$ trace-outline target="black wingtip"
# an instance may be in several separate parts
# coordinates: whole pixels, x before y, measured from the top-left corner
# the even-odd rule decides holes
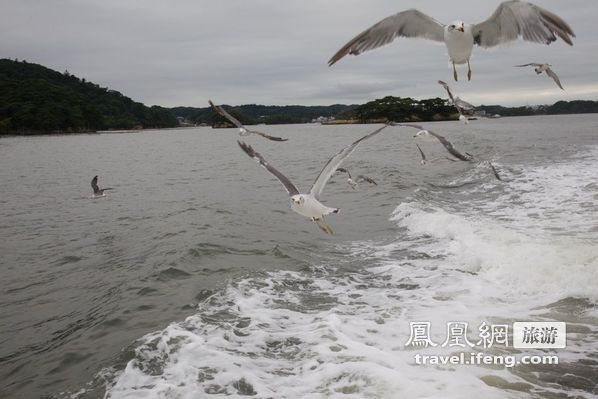
[[[242,141],[240,141],[238,140],[237,142],[240,147],[245,153],[251,157],[253,157],[255,153],[255,152],[251,146]]]

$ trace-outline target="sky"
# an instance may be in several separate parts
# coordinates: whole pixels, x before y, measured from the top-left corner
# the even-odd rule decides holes
[[[445,91],[436,83],[439,78],[448,82],[458,96],[475,104],[530,105],[551,104],[559,100],[587,99],[598,100],[598,0],[537,0],[533,3],[556,13],[570,24],[577,36],[572,48],[560,40],[548,46],[520,41],[490,50],[475,47],[471,61],[473,73],[472,82],[466,81],[466,67],[459,67],[460,81],[454,83],[445,45],[421,39],[398,39],[388,45],[357,56],[347,56],[330,68],[326,62],[339,48],[359,33],[385,17],[410,8],[416,8],[445,24],[457,20],[475,24],[489,17],[500,1],[460,0],[360,0],[218,0],[0,0],[0,58],[16,58],[70,73],[121,93],[147,105],[207,107],[208,98],[219,104],[316,105],[359,104],[389,95],[416,98],[445,97]],[[536,76],[532,68],[513,68],[527,62],[550,62],[566,90],[562,92],[546,75]]]

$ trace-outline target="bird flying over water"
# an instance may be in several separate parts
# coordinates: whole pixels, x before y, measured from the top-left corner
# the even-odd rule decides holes
[[[91,188],[92,186],[94,196],[103,196],[105,195],[104,192],[110,190],[112,190],[112,188],[108,188],[100,189],[97,184],[98,178],[97,174],[96,176],[94,176],[91,182]]]
[[[285,176],[271,165],[258,153],[249,145],[238,140],[238,143],[242,150],[249,156],[259,162],[259,164],[272,174],[282,183],[290,197],[291,205],[292,210],[301,215],[309,218],[316,223],[321,230],[329,234],[333,234],[332,228],[324,222],[324,216],[333,213],[338,213],[341,209],[325,206],[318,200],[323,190],[325,185],[341,164],[357,147],[363,141],[372,137],[381,131],[389,125],[385,125],[364,136],[345,147],[330,159],[321,171],[310,189],[309,193],[300,193],[299,189]]]
[[[421,137],[425,135],[430,135],[436,138],[445,148],[449,153],[460,160],[469,162],[473,161],[473,156],[467,152],[463,153],[457,150],[451,142],[444,137],[428,129],[424,129],[422,126],[413,124],[402,124],[394,123],[391,125],[396,126],[410,127],[420,130],[413,136],[416,138]]]
[[[239,130],[239,134],[242,136],[246,136],[250,134],[256,134],[273,141],[287,141],[288,139],[269,135],[262,132],[248,129],[238,120],[226,111],[220,106],[216,105],[209,99],[209,103],[215,112],[224,117],[229,121],[235,125]]]
[[[447,47],[455,81],[458,77],[455,65],[468,63],[468,80],[471,80],[470,58],[474,44],[484,48],[494,47],[521,38],[526,41],[547,44],[557,40],[557,36],[569,45],[573,45],[572,39],[575,35],[569,25],[554,13],[528,2],[513,0],[502,2],[488,19],[478,24],[466,24],[460,20],[445,25],[415,9],[406,10],[385,18],[352,39],[333,55],[328,62],[329,67],[348,54],[357,55],[390,43],[399,37],[416,38],[424,38],[439,42],[444,42]]]
[[[444,87],[447,92],[452,104],[454,105],[457,110],[459,114],[459,120],[460,120],[467,124],[469,123],[468,119],[466,115],[464,115],[464,111],[467,113],[471,113],[475,110],[475,106],[463,100],[458,97],[454,97],[452,92],[450,88],[446,82],[439,80],[438,83]]]
[[[556,73],[551,69],[551,65],[546,63],[542,64],[538,63],[527,63],[529,64],[517,65],[515,66],[518,67],[522,67],[533,66],[535,71],[538,75],[545,71],[546,75],[553,79],[556,84],[557,84],[560,89],[565,90],[564,89]]]
[[[358,175],[356,179],[357,180],[353,180],[351,175],[348,169],[340,167],[335,171],[342,173],[346,173],[348,176],[347,183],[354,189],[358,188],[358,183],[359,183],[364,181],[370,184],[377,185],[377,182],[370,178],[370,177],[363,175]]]

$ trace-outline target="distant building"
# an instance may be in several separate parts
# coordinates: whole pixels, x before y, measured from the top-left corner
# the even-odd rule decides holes
[[[334,116],[327,117],[323,116],[320,116],[311,120],[312,123],[319,123],[331,121],[335,119]]]

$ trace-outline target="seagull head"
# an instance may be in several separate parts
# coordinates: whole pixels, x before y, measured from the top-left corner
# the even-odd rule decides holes
[[[464,26],[464,22],[462,21],[453,21],[449,27],[449,31],[455,31],[455,30],[459,31],[463,33],[465,29]]]
[[[302,205],[304,202],[305,201],[302,195],[298,194],[291,197],[291,202],[297,205]]]

